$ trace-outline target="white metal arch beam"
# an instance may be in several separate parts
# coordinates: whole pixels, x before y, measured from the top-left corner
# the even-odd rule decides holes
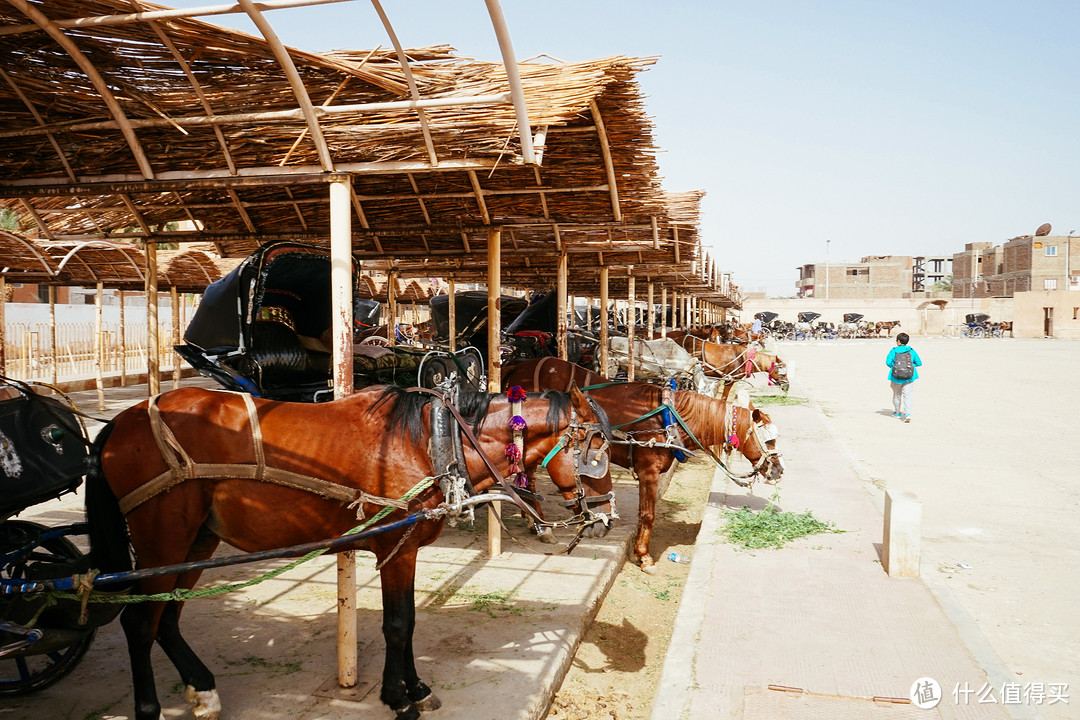
[[[240,5],[254,23],[269,45],[276,59],[284,72],[304,117],[313,142],[315,144],[322,169],[327,172],[334,172],[334,164],[316,115],[314,106],[288,51],[260,10],[252,0],[238,0]]]
[[[154,179],[154,171],[136,134],[122,108],[103,78],[94,66],[71,39],[40,11],[25,0],[6,0],[33,21],[67,52],[90,81],[103,100],[109,112],[116,121],[132,153],[141,173],[145,179]]]

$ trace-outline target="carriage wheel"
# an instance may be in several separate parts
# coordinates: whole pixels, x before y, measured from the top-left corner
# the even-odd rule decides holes
[[[483,359],[478,350],[470,347],[462,351],[458,354],[458,360],[464,369],[465,378],[470,385],[481,392],[486,392],[486,388],[482,387],[485,381],[485,371]]]
[[[375,336],[373,335],[361,341],[360,344],[367,345],[385,347],[389,347],[389,340],[380,336]]]
[[[96,627],[77,633],[71,644],[34,655],[0,657],[0,696],[10,696],[30,693],[48,687],[72,671],[87,652],[96,634]],[[37,548],[25,561],[0,567],[0,577],[7,579],[24,578],[28,563],[39,566],[79,559],[84,555],[69,539],[61,537],[47,541]],[[11,520],[0,525],[0,549],[7,550],[9,539],[32,537],[49,528],[40,524],[26,521]],[[0,630],[0,645],[7,644],[5,634]],[[5,605],[0,601],[0,611]]]
[[[425,358],[418,377],[418,385],[424,388],[433,389],[447,378],[454,369],[451,361],[446,358],[435,355]]]

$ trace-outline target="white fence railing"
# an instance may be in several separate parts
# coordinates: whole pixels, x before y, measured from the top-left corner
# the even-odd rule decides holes
[[[17,379],[50,383],[95,377],[98,371],[98,350],[94,324],[57,322],[55,348],[52,343],[52,334],[48,323],[6,323],[4,341],[6,375]],[[119,323],[106,323],[102,325],[100,363],[102,375],[134,375],[146,372],[148,364],[147,351],[147,328],[145,322],[125,323],[123,330]],[[160,370],[166,372],[183,366],[182,360],[171,348],[182,340],[173,337],[173,329],[164,323],[159,326]]]

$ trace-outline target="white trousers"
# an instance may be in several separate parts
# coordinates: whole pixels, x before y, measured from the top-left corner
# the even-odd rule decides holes
[[[911,415],[913,410],[913,382],[901,383],[891,382],[894,411],[904,416]]]

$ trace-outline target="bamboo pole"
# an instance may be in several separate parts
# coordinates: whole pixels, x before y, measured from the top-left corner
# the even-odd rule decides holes
[[[609,270],[607,266],[600,267],[600,326],[599,330],[600,338],[600,373],[605,376],[608,371],[608,361],[609,353],[608,342],[609,326],[608,305],[608,292]]]
[[[646,325],[646,339],[652,339],[655,330],[654,315],[654,282],[647,282],[647,302]]]
[[[104,290],[103,283],[99,281],[96,285],[95,303],[95,383],[97,392],[98,406],[98,411],[104,411],[106,408],[105,404],[103,374],[103,363],[105,350],[103,340],[103,294]]]
[[[0,274],[0,375],[7,375],[6,340],[6,278]]]
[[[396,293],[395,270],[392,268],[387,271],[387,302],[388,324],[387,337],[389,346],[392,347],[396,345],[397,304]]]
[[[448,348],[451,353],[456,351],[457,338],[456,335],[456,303],[455,299],[456,291],[456,283],[455,279],[451,277],[448,281],[448,317],[449,327]]]
[[[120,371],[120,386],[125,388],[127,383],[126,364],[126,339],[125,316],[125,295],[123,290],[119,290],[119,324],[120,322],[119,335]]]
[[[499,351],[501,336],[501,310],[500,306],[501,286],[501,230],[492,228],[487,234],[488,268],[488,389],[489,393],[501,393],[501,360]],[[501,502],[489,502],[488,517],[488,552],[492,557],[501,554],[501,530],[498,518],[501,512]]]
[[[147,339],[147,361],[148,393],[150,397],[160,394],[160,374],[158,311],[158,285],[157,242],[145,242],[145,248],[147,268],[146,277],[147,323],[148,334]]]
[[[51,382],[54,387],[58,384],[58,376],[59,354],[57,343],[56,310],[56,286],[50,285],[48,288],[48,296],[50,309],[49,316],[49,324],[52,365],[51,372]]]
[[[660,314],[660,333],[662,338],[667,338],[667,290],[666,286],[662,286],[661,289]]]
[[[567,275],[568,271],[567,256],[565,252],[560,254],[557,270],[557,286],[556,290],[557,298],[557,323],[556,327],[558,355],[560,359],[566,361],[568,357],[567,334],[568,330],[567,323]]]
[[[635,378],[635,336],[636,314],[635,289],[635,279],[633,273],[633,266],[629,266],[628,270],[629,274],[628,281],[628,311],[627,328],[628,350],[628,361],[627,382],[634,382]]]
[[[352,343],[353,305],[351,235],[351,181],[346,177],[329,183],[330,210],[332,339],[331,356],[334,371],[333,384],[335,400],[346,397],[353,393]],[[354,687],[358,681],[358,667],[355,551],[350,550],[337,555],[337,580],[338,602],[337,627],[337,679],[340,687]]]
[[[172,346],[180,345],[180,318],[179,295],[176,286],[170,286],[170,295],[172,314]],[[172,355],[173,367],[172,377],[174,390],[180,388],[181,374],[181,360],[178,354],[174,351]]]

